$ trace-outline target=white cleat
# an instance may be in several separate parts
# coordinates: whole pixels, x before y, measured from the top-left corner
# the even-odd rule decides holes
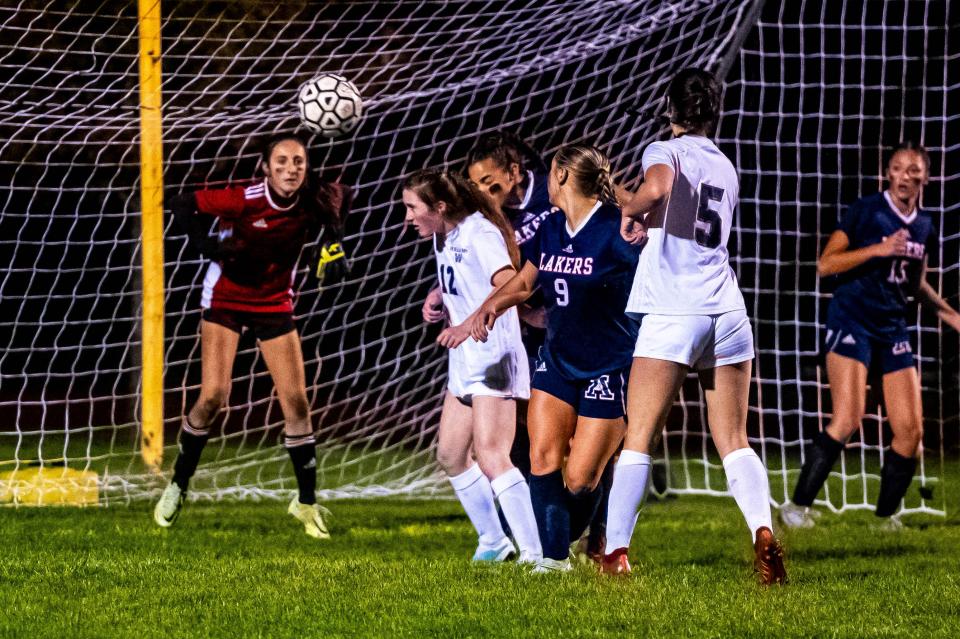
[[[186,493],[176,484],[171,482],[164,490],[159,500],[155,506],[153,515],[155,523],[160,526],[166,528],[172,526],[178,517],[185,499]]]
[[[542,558],[531,572],[531,574],[540,574],[563,573],[572,571],[573,567],[569,559],[558,560],[549,558]]]
[[[809,507],[799,506],[790,502],[786,502],[778,511],[778,517],[780,521],[786,528],[795,529],[808,529],[813,528],[816,524],[816,520],[821,514]]]
[[[330,534],[324,520],[323,515],[330,516],[330,511],[318,504],[304,504],[300,503],[297,495],[294,496],[288,507],[288,513],[304,524],[304,528],[307,535],[316,539],[330,539]]]
[[[875,522],[871,527],[874,530],[886,533],[898,533],[903,531],[906,527],[900,519],[899,517],[893,516],[876,518],[880,521]]]
[[[495,563],[504,562],[512,556],[516,554],[516,550],[512,542],[508,538],[504,537],[499,543],[493,546],[488,546],[481,544],[478,546],[472,558],[472,562],[485,563]]]
[[[539,554],[534,554],[527,551],[522,551],[516,561],[517,565],[528,567],[535,567],[542,561],[543,557]]]

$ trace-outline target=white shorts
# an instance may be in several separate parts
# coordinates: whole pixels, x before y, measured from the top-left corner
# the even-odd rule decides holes
[[[743,309],[716,315],[666,315],[646,314],[642,316],[634,357],[643,357],[680,363],[698,370],[714,368],[754,359],[754,342],[750,321]]]
[[[473,396],[487,396],[530,399],[530,375],[528,361],[525,351],[512,349],[491,351],[485,348],[488,344],[477,343],[469,339],[457,348],[449,350],[448,361],[448,380],[447,389],[456,397],[468,403]]]

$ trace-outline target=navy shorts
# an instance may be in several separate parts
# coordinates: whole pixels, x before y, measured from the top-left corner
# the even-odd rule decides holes
[[[863,363],[869,372],[872,362],[876,364],[878,373],[884,375],[915,366],[915,361],[908,333],[905,329],[880,339],[870,334],[856,323],[839,318],[829,318],[827,324],[827,329],[825,350]]]
[[[202,316],[203,320],[217,324],[239,334],[243,333],[245,329],[252,333],[258,340],[264,341],[285,335],[297,329],[295,324],[292,313],[254,313],[217,308],[209,308],[204,310]]]
[[[623,418],[626,412],[625,401],[629,371],[629,367],[602,374],[592,379],[570,380],[562,376],[550,367],[544,359],[540,359],[531,382],[531,388],[547,393],[572,406],[579,416],[600,419],[614,419]]]

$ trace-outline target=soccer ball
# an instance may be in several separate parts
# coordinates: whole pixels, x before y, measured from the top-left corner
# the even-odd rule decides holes
[[[298,107],[302,124],[311,131],[329,138],[338,137],[353,130],[362,116],[362,99],[356,86],[343,76],[329,73],[323,73],[301,85],[298,95]]]

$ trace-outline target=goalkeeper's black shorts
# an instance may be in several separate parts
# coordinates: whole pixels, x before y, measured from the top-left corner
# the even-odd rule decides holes
[[[285,335],[297,329],[295,324],[292,313],[255,313],[219,308],[208,308],[203,311],[202,319],[220,325],[242,335],[245,329],[251,332],[259,341],[264,341]]]

